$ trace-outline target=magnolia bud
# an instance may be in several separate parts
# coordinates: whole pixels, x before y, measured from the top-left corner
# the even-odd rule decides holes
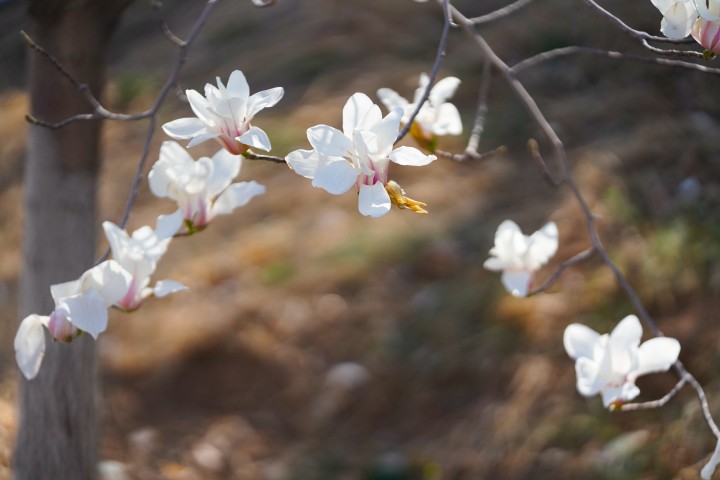
[[[53,338],[59,341],[66,342],[71,342],[78,334],[78,330],[68,319],[66,310],[60,309],[56,309],[50,315],[47,327]]]
[[[709,21],[700,17],[695,22],[692,29],[692,36],[701,46],[705,48],[706,52],[710,52],[714,55],[720,54],[720,24],[712,21]]]

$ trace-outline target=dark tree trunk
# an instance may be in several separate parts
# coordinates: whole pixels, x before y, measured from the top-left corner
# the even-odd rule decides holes
[[[32,313],[47,315],[54,307],[49,291],[49,285],[75,279],[93,264],[96,248],[96,193],[99,168],[100,122],[82,122],[57,130],[51,130],[36,126],[30,126],[24,184],[24,208],[23,267],[20,291],[20,317]],[[93,479],[97,477],[98,450],[97,373],[95,343],[89,335],[84,335],[70,345],[50,342],[39,374],[33,381],[21,380],[19,403],[20,413],[18,435],[14,459],[14,478],[18,480]],[[27,31],[35,41],[50,52],[79,80],[87,84],[98,97],[104,85],[105,55],[108,39],[122,11],[131,0],[29,0]],[[44,58],[33,52],[29,52],[29,92],[31,113],[39,119],[57,121],[74,114],[88,111],[89,107],[77,90]]]

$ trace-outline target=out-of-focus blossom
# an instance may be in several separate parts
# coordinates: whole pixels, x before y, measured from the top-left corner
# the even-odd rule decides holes
[[[720,1],[716,0],[710,0],[706,11],[701,12],[699,16],[693,23],[691,33],[693,37],[706,51],[716,55],[720,54]],[[704,1],[700,0],[700,3],[704,5]]]
[[[149,177],[149,186],[153,194],[161,198],[166,197],[176,201],[179,207],[186,224],[191,232],[203,228],[216,216],[231,213],[235,208],[245,205],[254,197],[265,192],[265,187],[253,181],[230,184],[239,173],[242,162],[241,158],[233,155],[224,150],[220,150],[211,158],[203,157],[196,161],[177,142],[167,141],[162,144],[159,159],[152,168]]]
[[[661,23],[661,31],[667,38],[678,40],[687,37],[690,33],[694,22],[698,15],[694,0],[651,0],[654,6],[660,11],[663,16]]]
[[[383,216],[389,211],[392,204],[421,213],[427,213],[422,208],[425,204],[406,197],[399,185],[388,179],[390,161],[402,165],[419,166],[426,165],[437,158],[432,155],[426,155],[413,147],[392,148],[399,131],[402,109],[396,109],[383,118],[379,107],[362,93],[355,93],[346,103],[343,109],[343,131],[323,124],[308,129],[307,137],[314,150],[297,150],[286,156],[286,161],[298,174],[313,180],[311,184],[336,195],[344,193],[356,184],[359,192],[358,208],[361,214],[373,217]]]
[[[126,231],[111,222],[104,222],[103,227],[111,248],[113,257],[132,277],[131,285],[124,296],[117,301],[117,306],[126,310],[135,310],[144,299],[151,295],[159,298],[187,288],[180,283],[170,280],[158,281],[153,288],[149,287],[150,277],[154,272],[161,257],[166,251],[173,236],[182,225],[183,221],[182,211],[178,211],[173,214],[158,217],[155,231],[149,226],[144,226],[136,230],[129,236]]]
[[[577,389],[584,396],[602,395],[604,407],[626,403],[638,396],[640,392],[634,382],[639,376],[656,372],[667,371],[677,359],[680,351],[680,344],[676,339],[665,337],[652,338],[641,345],[642,327],[636,315],[628,315],[616,326],[610,334],[601,335],[588,327],[580,324],[571,324],[566,328],[563,339],[565,348],[569,356],[576,361]]]
[[[86,331],[95,338],[107,327],[108,315],[107,310],[127,293],[131,283],[131,275],[114,260],[107,260],[87,271],[77,280],[51,286],[51,294],[55,303],[55,309],[48,317],[34,314],[28,316],[22,321],[14,340],[17,364],[25,377],[31,379],[37,375],[45,350],[45,339],[43,327],[47,327],[53,337],[61,341],[70,341],[78,335],[79,330]]]
[[[453,96],[460,83],[459,79],[455,77],[446,77],[438,82],[432,87],[428,99],[420,109],[411,126],[410,133],[422,147],[434,152],[438,136],[447,135],[460,135],[463,129],[460,115],[456,107],[447,100]],[[399,108],[403,110],[402,124],[407,124],[426,90],[429,82],[429,77],[424,72],[420,77],[420,81],[411,104],[391,88],[380,88],[377,93],[379,98],[389,110]]]
[[[485,261],[484,268],[494,271],[502,271],[502,282],[506,289],[514,296],[523,297],[527,295],[535,272],[542,266],[556,253],[558,246],[558,229],[554,222],[548,223],[530,236],[524,235],[516,223],[510,220],[504,220],[496,231],[494,247],[489,252],[492,256]]]
[[[204,96],[194,90],[186,90],[187,98],[196,117],[182,118],[165,124],[162,129],[173,139],[191,139],[188,148],[214,138],[229,152],[235,155],[243,154],[249,147],[270,151],[271,145],[266,133],[261,129],[250,124],[254,116],[263,109],[274,106],[283,96],[284,90],[280,86],[250,95],[248,84],[242,72],[236,69],[230,76],[227,87],[217,77],[217,87],[206,83]]]

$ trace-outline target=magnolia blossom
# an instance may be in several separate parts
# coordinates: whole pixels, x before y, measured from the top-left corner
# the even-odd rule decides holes
[[[118,307],[128,310],[136,309],[144,299],[151,295],[159,298],[187,288],[180,283],[170,280],[158,281],[153,288],[148,287],[150,281],[150,277],[155,270],[159,259],[166,251],[172,237],[182,225],[183,217],[182,212],[178,211],[171,215],[159,216],[155,230],[148,226],[144,226],[137,230],[130,237],[127,232],[113,223],[107,221],[103,223],[103,228],[108,239],[113,257],[132,277],[131,283],[125,295],[116,302]]]
[[[453,96],[461,80],[455,77],[447,77],[435,84],[431,90],[427,101],[423,104],[414,120],[410,130],[411,135],[424,147],[432,151],[438,135],[458,135],[462,133],[462,123],[457,107],[446,101]],[[429,82],[429,77],[424,72],[420,77],[420,81],[412,103],[410,103],[393,90],[388,88],[382,88],[377,91],[378,96],[385,106],[390,110],[401,108],[403,112],[402,123],[406,125],[422,98]]]
[[[224,150],[220,150],[211,158],[203,157],[196,161],[177,142],[167,141],[162,144],[159,159],[152,168],[149,174],[149,186],[153,194],[159,197],[167,197],[176,201],[190,231],[203,228],[216,216],[231,213],[235,208],[245,205],[255,196],[265,192],[265,187],[253,181],[230,184],[239,173],[241,166],[241,158],[233,155]]]
[[[577,387],[579,393],[585,396],[593,396],[600,393],[605,407],[629,401],[638,396],[640,392],[635,383],[637,377],[650,373],[666,371],[677,361],[680,350],[680,344],[676,339],[664,337],[652,338],[641,345],[642,327],[636,315],[628,315],[616,326],[611,333],[602,335],[581,324],[571,324],[565,329],[563,342],[568,355],[576,361]]]
[[[406,197],[399,185],[388,179],[389,162],[393,162],[402,165],[419,166],[426,165],[437,158],[433,155],[426,155],[414,148],[402,146],[393,150],[393,145],[399,132],[402,110],[397,108],[383,118],[379,107],[362,93],[354,93],[343,107],[343,131],[323,124],[308,129],[307,137],[314,150],[297,150],[286,156],[286,161],[298,174],[313,180],[312,185],[336,195],[344,193],[356,184],[359,192],[358,206],[361,214],[373,217],[383,216],[389,211],[392,204],[419,212],[425,212],[421,207],[426,205]]]
[[[505,220],[497,229],[494,246],[489,252],[492,257],[487,259],[484,264],[484,268],[494,271],[504,271],[501,278],[504,286],[514,296],[523,297],[527,295],[535,272],[542,266],[556,253],[558,246],[558,229],[554,222],[548,223],[530,236],[524,235],[516,223],[510,220]]]
[[[132,281],[131,275],[127,272],[115,260],[108,260],[87,271],[77,280],[51,286],[51,294],[55,303],[55,309],[48,317],[34,314],[28,316],[22,321],[14,340],[17,364],[25,377],[31,379],[37,375],[45,350],[45,338],[43,327],[47,328],[53,337],[62,341],[70,341],[79,334],[79,330],[86,331],[95,338],[106,329],[108,318],[107,309],[125,295]]]
[[[204,97],[195,90],[186,90],[187,98],[196,117],[183,118],[164,124],[163,131],[174,139],[191,139],[188,148],[214,138],[229,152],[235,155],[243,154],[249,147],[270,151],[272,145],[263,129],[249,125],[254,116],[263,109],[274,106],[283,96],[284,90],[280,86],[249,95],[249,86],[242,72],[236,69],[230,76],[227,87],[217,77],[217,87],[206,83]]]
[[[699,12],[699,17],[693,22],[691,33],[694,39],[708,51],[716,55],[720,54],[720,0],[709,0],[708,8]],[[700,4],[704,7],[704,1],[700,0]]]
[[[667,38],[678,40],[687,37],[690,33],[694,22],[698,17],[698,11],[693,0],[651,0],[654,6],[662,13],[663,17],[661,24],[661,31]]]

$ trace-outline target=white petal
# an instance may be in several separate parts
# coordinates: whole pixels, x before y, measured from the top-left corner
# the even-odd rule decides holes
[[[159,159],[153,166],[148,177],[149,186],[152,193],[156,196],[161,198],[170,196],[169,189],[174,182],[172,171],[178,167],[182,169],[190,168],[195,163],[193,158],[187,152],[184,148],[177,143],[172,141],[164,141],[161,147]]]
[[[247,115],[246,120],[250,121],[257,113],[263,109],[271,107],[277,104],[284,94],[284,89],[281,87],[274,88],[258,92],[249,97],[247,108]]]
[[[167,296],[167,295],[188,289],[189,288],[179,282],[171,280],[163,280],[156,283],[152,293],[155,297],[160,298]]]
[[[671,39],[678,40],[687,37],[690,33],[694,22],[697,17],[698,12],[690,2],[674,2],[670,8],[662,12],[663,16],[661,23],[661,32],[667,37]],[[705,3],[701,0],[700,3]]]
[[[32,314],[23,319],[19,327],[14,340],[14,346],[17,364],[23,374],[28,380],[32,380],[37,375],[45,353],[46,343],[43,327],[49,321],[49,317]]]
[[[156,227],[155,234],[159,240],[167,239],[170,238],[179,230],[183,223],[183,217],[181,209],[171,214],[158,216],[156,223]]]
[[[511,220],[506,220],[501,223],[496,232],[494,242],[494,246],[489,253],[503,260],[512,261],[519,265],[522,264],[519,257],[524,255],[527,249],[527,245],[528,241],[527,236],[523,235],[518,225]]]
[[[494,271],[500,271],[512,268],[516,265],[514,262],[510,262],[494,257],[490,257],[484,262],[483,267],[489,270]]]
[[[509,271],[507,270],[503,272],[501,279],[503,284],[508,292],[517,297],[525,297],[529,291],[530,283],[532,279],[532,273],[528,271]]]
[[[91,289],[96,291],[104,301],[104,307],[109,307],[116,302],[126,294],[132,281],[132,276],[114,260],[107,260],[85,272],[81,277],[82,287],[82,292],[86,292]]]
[[[80,294],[64,298],[60,303],[59,307],[64,309],[68,312],[71,323],[78,328],[87,332],[95,338],[107,328],[108,316],[106,303],[104,299],[96,289],[92,288]]]
[[[413,103],[415,105],[417,105],[424,94],[430,79],[428,75],[423,72],[419,78],[419,85],[414,94]]]
[[[367,113],[374,105],[372,101],[367,95],[360,93],[355,93],[347,101],[343,108],[343,132],[347,138],[352,138],[354,130],[356,129],[358,125],[365,117]]]
[[[620,387],[610,386],[603,386],[602,393],[603,404],[606,408],[616,401],[627,402],[637,397],[640,393],[639,389],[633,382],[624,382]]]
[[[390,160],[399,165],[414,166],[422,166],[427,165],[437,159],[437,157],[433,155],[425,155],[419,150],[412,147],[402,146],[390,152],[389,156]]]
[[[355,131],[360,130],[366,130],[375,131],[378,125],[383,119],[381,110],[378,105],[373,104],[355,126]]]
[[[50,289],[52,297],[56,304],[63,298],[78,294],[82,291],[82,281],[79,279],[68,282],[66,282],[59,284],[51,285]]]
[[[224,149],[220,149],[211,159],[213,166],[212,173],[207,181],[206,190],[207,197],[214,197],[224,190],[227,186],[231,184],[234,178],[239,174],[242,164],[242,160],[240,156],[233,155]]]
[[[109,243],[114,258],[122,258],[125,254],[126,246],[130,240],[126,232],[113,223],[108,221],[104,221],[102,226]]]
[[[226,189],[222,193],[216,200],[211,209],[210,216],[213,218],[218,215],[230,214],[234,209],[245,205],[255,196],[265,193],[266,188],[254,181],[242,182],[231,185]]]
[[[261,149],[265,151],[271,151],[271,143],[266,133],[258,127],[252,126],[250,129],[235,139],[242,143],[251,147]]]
[[[400,108],[404,109],[408,105],[408,101],[393,90],[388,88],[382,88],[377,91],[377,94],[381,101],[389,111],[390,111],[396,108]]]
[[[567,326],[564,332],[563,339],[564,348],[571,358],[576,359],[582,357],[593,358],[593,351],[596,343],[600,335],[595,331],[584,325],[575,323]]]
[[[375,133],[368,131],[355,130],[353,137],[353,146],[361,165],[364,171],[368,175],[372,175],[373,169],[369,159],[378,160],[378,146],[377,137]]]
[[[453,96],[460,83],[459,79],[455,77],[446,77],[435,84],[431,90],[429,97],[429,100],[432,106],[438,107],[444,103]]]
[[[593,396],[600,392],[603,385],[602,381],[598,376],[598,365],[590,359],[586,357],[581,357],[577,359],[575,366],[577,380],[576,383],[576,387],[579,393],[584,396]]]
[[[214,132],[210,132],[206,133],[202,133],[194,136],[188,144],[187,147],[190,148],[205,142],[205,141],[217,138],[221,136],[222,134]]]
[[[632,374],[633,378],[650,373],[667,371],[677,360],[680,350],[680,344],[676,339],[672,338],[663,337],[661,338],[653,338],[641,344],[638,350],[638,367]]]
[[[558,246],[558,240],[559,234],[557,226],[554,222],[549,222],[539,230],[532,234],[529,239],[529,244],[527,249],[527,253],[525,257],[525,264],[527,268],[534,271],[538,269],[543,265],[556,253]]]
[[[359,191],[359,197],[358,202],[359,210],[362,215],[369,216],[376,218],[380,217],[388,213],[391,207],[391,202],[388,194],[383,185],[379,181],[371,186],[365,185],[361,185]]]
[[[202,134],[207,133],[206,126],[200,119],[193,117],[188,118],[182,118],[164,124],[162,128],[167,135],[175,139],[187,139]]]
[[[346,160],[343,159],[331,162],[317,169],[312,185],[323,189],[332,194],[338,195],[346,192],[355,184],[360,173],[360,171]]]
[[[377,136],[378,151],[377,154],[382,157],[387,157],[390,153],[400,131],[400,124],[403,114],[402,109],[398,108],[393,110],[377,124],[373,131]]]
[[[332,127],[325,125],[318,125],[307,129],[307,135],[308,139],[313,148],[321,154],[332,157],[346,157],[350,156],[353,149],[352,140],[340,131]]]
[[[226,89],[227,92],[230,96],[240,100],[244,106],[247,103],[249,95],[249,87],[246,79],[243,73],[239,70],[235,70],[230,75]]]
[[[437,117],[432,124],[431,131],[436,135],[461,135],[463,130],[461,118],[458,110],[453,104],[447,103],[443,103],[437,110]]]
[[[285,159],[289,166],[298,174],[306,178],[314,178],[319,165],[327,162],[322,162],[320,154],[314,150],[296,150],[288,154]]]
[[[642,335],[642,327],[638,319],[635,315],[629,315],[622,319],[610,334],[609,345],[614,349],[621,351],[629,350],[639,345]]]
[[[712,0],[693,0],[693,4],[700,17],[712,22],[720,22],[720,5],[717,5],[716,1]],[[709,10],[706,2],[709,2]]]
[[[190,89],[186,91],[186,96],[191,108],[195,114],[207,127],[214,123],[215,115],[211,110],[207,99],[195,90]]]

